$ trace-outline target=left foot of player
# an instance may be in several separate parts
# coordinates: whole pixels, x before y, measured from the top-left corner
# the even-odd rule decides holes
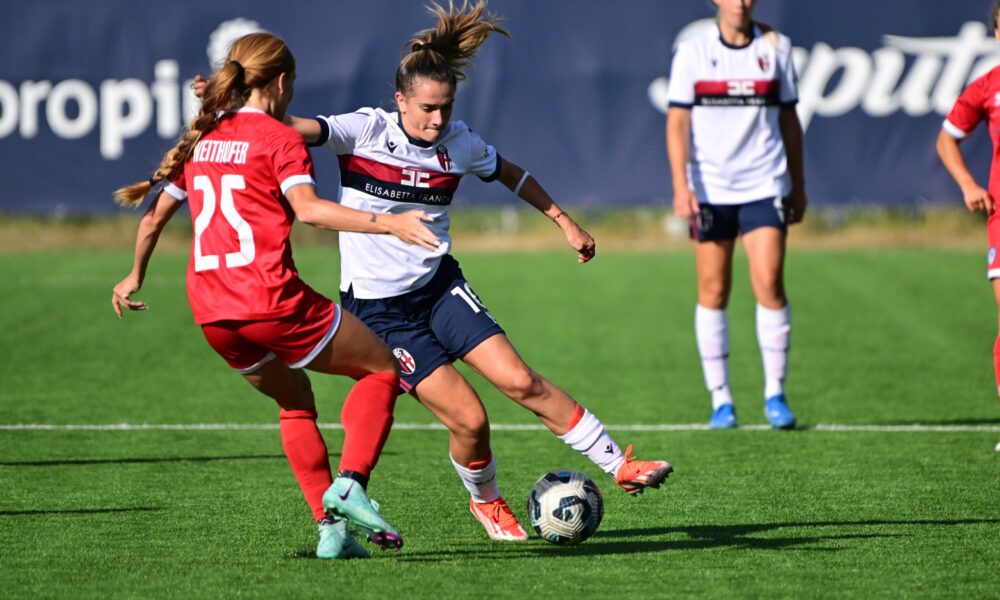
[[[771,425],[773,429],[793,429],[796,424],[796,419],[794,414],[788,406],[784,393],[769,397],[764,404],[764,413]]]
[[[615,480],[624,491],[631,495],[639,494],[648,487],[658,488],[674,469],[667,461],[641,461],[632,456],[633,445],[628,445],[625,454],[625,461],[619,468],[615,476]]]

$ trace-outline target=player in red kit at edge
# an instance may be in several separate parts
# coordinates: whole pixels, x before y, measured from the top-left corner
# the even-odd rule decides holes
[[[353,522],[382,548],[399,549],[403,540],[367,497],[366,486],[390,430],[399,380],[398,366],[390,351],[361,321],[309,287],[298,277],[288,237],[294,218],[321,228],[377,234],[391,234],[408,243],[436,249],[437,239],[423,223],[427,213],[416,211],[395,215],[375,214],[345,207],[317,198],[311,158],[300,135],[280,122],[294,93],[295,61],[285,42],[269,33],[255,33],[236,40],[226,63],[208,80],[200,112],[149,180],[116,190],[116,200],[125,205],[139,205],[155,183],[167,182],[138,225],[133,271],[114,288],[112,303],[119,318],[123,309],[145,310],[145,303],[130,298],[141,286],[160,232],[182,203],[188,200],[195,229],[187,277],[187,292],[192,312],[210,345],[253,386],[279,404],[280,435],[290,465],[319,526],[318,558],[364,557],[369,553],[348,534],[347,521]],[[337,478],[332,478],[326,445],[316,425],[316,404],[304,369],[349,376],[357,380],[343,404],[344,443]]]
[[[997,303],[1000,308],[1000,258],[997,253],[1000,246],[1000,217],[996,210],[996,199],[1000,197],[1000,67],[996,67],[970,84],[959,97],[944,122],[936,144],[938,154],[942,162],[961,189],[966,206],[971,211],[983,211],[987,214],[988,258],[987,278],[991,281]],[[994,149],[988,186],[988,190],[981,188],[968,169],[959,145],[976,127],[983,120],[988,122],[989,133]],[[1000,27],[997,20],[1000,15],[1000,0],[993,0],[989,15],[989,25],[1000,42]],[[998,394],[1000,394],[1000,332],[992,350]]]

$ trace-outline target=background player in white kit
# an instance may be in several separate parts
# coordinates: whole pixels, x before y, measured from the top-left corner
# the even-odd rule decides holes
[[[784,393],[790,334],[790,309],[782,279],[787,225],[801,221],[806,207],[802,152],[802,130],[795,109],[797,93],[790,39],[750,19],[756,0],[713,0],[717,7],[717,28],[709,28],[679,43],[671,67],[666,138],[674,190],[674,209],[677,215],[691,220],[691,233],[696,242],[695,254],[698,284],[695,331],[707,386],[712,396],[713,413],[708,426],[719,429],[738,426],[728,380],[728,322],[726,310],[732,282],[732,258],[737,235],[742,235],[749,262],[751,283],[757,300],[756,319],[765,377],[764,414],[774,428],[794,428],[795,417],[787,405]]]
[[[341,295],[345,307],[356,314],[392,348],[402,367],[402,387],[416,396],[449,430],[449,449],[454,466],[471,494],[470,509],[493,540],[521,540],[527,537],[499,491],[486,411],[473,387],[451,364],[460,358],[509,397],[534,413],[555,435],[593,461],[630,494],[660,485],[673,468],[665,461],[638,461],[618,446],[595,416],[525,363],[469,285],[450,253],[448,206],[462,175],[472,173],[487,181],[497,180],[558,224],[582,264],[594,257],[595,243],[524,169],[506,160],[463,123],[451,121],[457,81],[465,77],[462,71],[491,32],[507,35],[496,16],[487,14],[485,1],[470,6],[428,7],[437,20],[435,27],[419,33],[406,46],[396,76],[398,114],[365,107],[353,113],[310,119],[291,118],[286,120],[312,144],[322,144],[340,156],[343,205],[377,213],[396,213],[418,207],[434,217],[429,225],[442,243],[436,250],[387,241],[384,236],[341,234]]]

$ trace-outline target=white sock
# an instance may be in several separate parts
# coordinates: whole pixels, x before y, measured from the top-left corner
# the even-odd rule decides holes
[[[616,474],[619,467],[625,460],[620,448],[607,432],[599,419],[588,411],[584,409],[584,414],[576,425],[567,433],[557,437],[588,458],[605,472],[612,476]]]
[[[783,386],[787,373],[787,365],[790,342],[790,308],[789,304],[779,309],[770,309],[758,304],[756,311],[756,325],[763,365],[765,380],[765,399],[783,393]]]
[[[728,384],[728,360],[729,352],[728,321],[726,309],[710,309],[696,304],[695,325],[697,345],[701,359],[706,386],[712,396],[713,411],[723,404],[732,404],[733,400]]]
[[[480,469],[470,469],[457,463],[452,456],[451,460],[456,470],[475,502],[482,503],[495,501],[501,496],[496,480],[496,464],[491,451],[488,465]]]

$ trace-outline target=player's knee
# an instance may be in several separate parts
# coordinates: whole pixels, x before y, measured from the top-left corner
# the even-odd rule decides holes
[[[501,386],[503,393],[515,401],[522,402],[529,399],[538,397],[544,394],[545,390],[544,382],[542,377],[526,366],[521,366],[509,372]]]
[[[489,433],[489,422],[485,410],[468,410],[456,416],[449,424],[449,429],[452,435],[459,438],[464,442],[474,444],[483,439],[488,439]]]
[[[698,303],[705,308],[719,310],[726,308],[728,297],[728,288],[723,285],[714,286],[700,287],[698,294]]]

